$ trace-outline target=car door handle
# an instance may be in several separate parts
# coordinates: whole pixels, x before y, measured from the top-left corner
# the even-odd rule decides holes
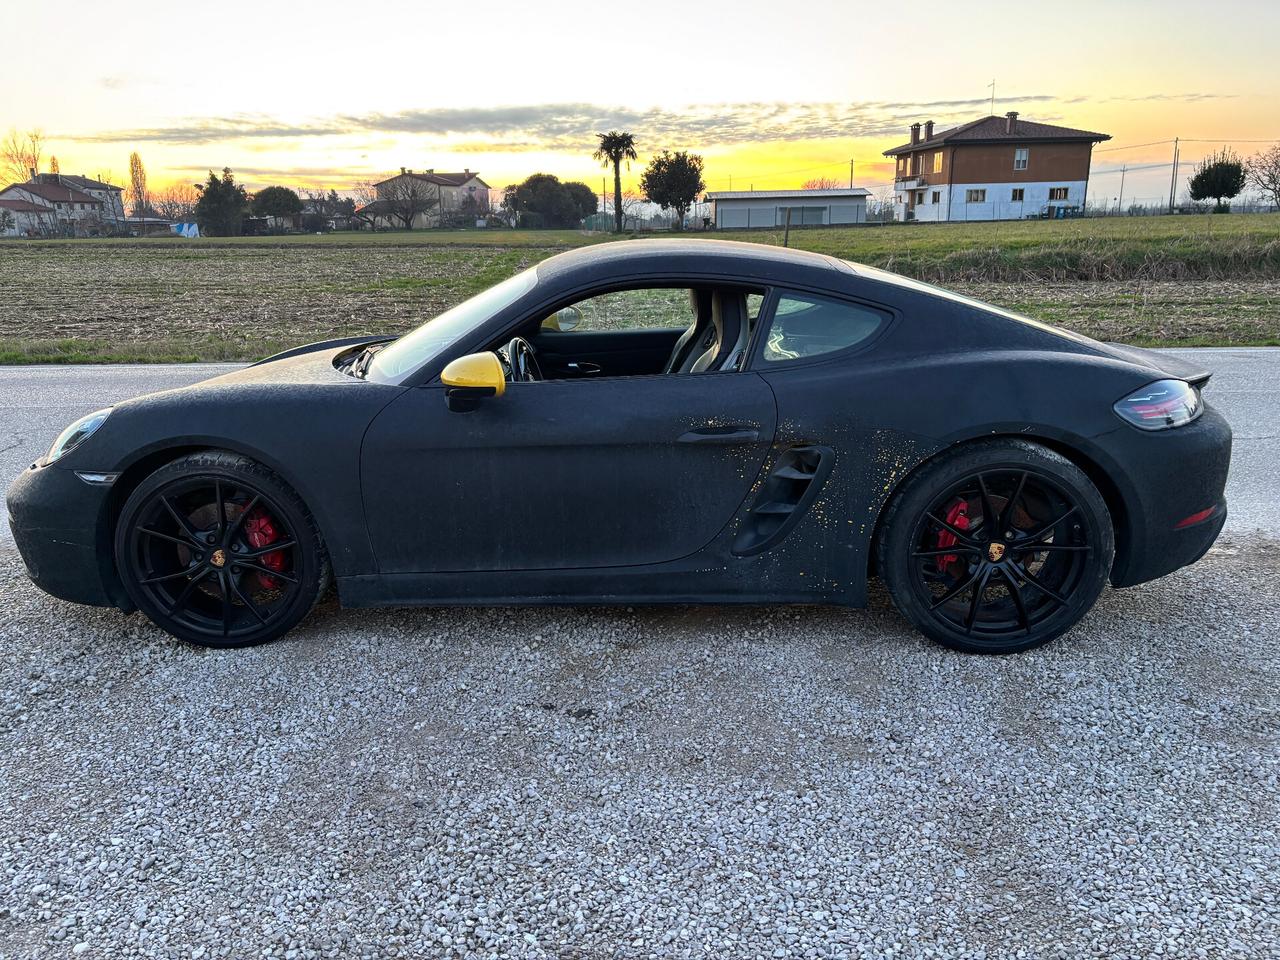
[[[565,364],[566,369],[573,372],[585,375],[590,375],[599,373],[602,369],[600,365],[595,363],[589,362],[578,361]]]
[[[759,440],[759,429],[742,425],[732,425],[732,426],[700,428],[686,432],[678,438],[678,442],[696,444],[714,444],[729,445],[755,442]]]

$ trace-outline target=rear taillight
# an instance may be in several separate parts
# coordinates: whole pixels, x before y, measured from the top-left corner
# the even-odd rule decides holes
[[[1143,430],[1155,431],[1167,429],[1187,424],[1199,416],[1203,409],[1203,403],[1199,391],[1189,383],[1179,380],[1161,380],[1141,388],[1116,403],[1113,408],[1119,416],[1127,422]]]

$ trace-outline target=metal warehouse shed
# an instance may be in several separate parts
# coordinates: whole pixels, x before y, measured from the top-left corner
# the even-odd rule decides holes
[[[775,191],[744,191],[710,192],[706,196],[713,204],[713,220],[718,229],[784,226],[789,209],[791,226],[853,224],[866,222],[868,190],[861,188],[842,189]]]

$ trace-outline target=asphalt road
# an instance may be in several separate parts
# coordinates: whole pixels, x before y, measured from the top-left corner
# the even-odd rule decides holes
[[[189,384],[237,368],[235,364],[188,364],[180,365],[64,366],[0,367],[0,480],[5,486],[43,452],[66,424],[86,413],[133,396]],[[1228,492],[1230,515],[1228,530],[1243,533],[1260,531],[1272,536],[1280,533],[1280,419],[1280,396],[1275,377],[1280,370],[1280,348],[1199,348],[1167,352],[1197,359],[1216,372],[1206,394],[1211,402],[1226,414],[1236,434]],[[0,550],[12,543],[6,518],[0,510]]]

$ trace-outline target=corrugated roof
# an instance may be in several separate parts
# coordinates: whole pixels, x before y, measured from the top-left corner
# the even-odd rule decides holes
[[[722,191],[706,193],[706,197],[710,200],[753,199],[781,199],[785,198],[804,199],[837,199],[841,197],[863,197],[870,196],[870,191],[864,188],[839,189],[803,190]]]
[[[1088,141],[1097,142],[1111,139],[1108,134],[1026,120],[1017,118],[1012,132],[1006,132],[1007,118],[1002,116],[990,116],[937,133],[931,138],[913,144],[909,142],[884,152],[885,157],[930,148],[950,143],[981,142]]]

